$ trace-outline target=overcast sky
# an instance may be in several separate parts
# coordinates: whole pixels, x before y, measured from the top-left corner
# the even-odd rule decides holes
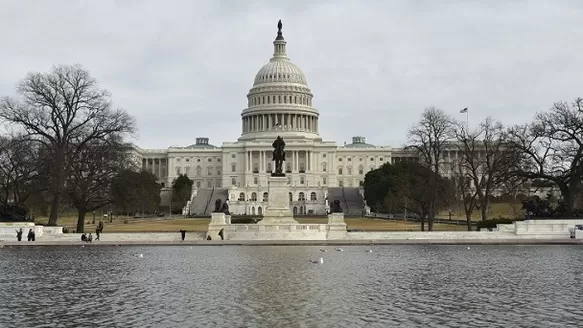
[[[288,54],[293,62],[303,69],[315,98],[313,104],[320,112],[320,133],[323,139],[336,141],[341,144],[356,135],[366,136],[369,143],[397,147],[404,143],[407,131],[427,106],[436,106],[450,112],[455,118],[466,119],[458,110],[469,106],[471,125],[490,115],[508,124],[520,123],[531,119],[533,113],[549,109],[556,100],[570,100],[583,95],[583,1],[438,0],[368,1],[251,1],[135,1],[131,0],[59,1],[3,0],[0,4],[0,95],[13,95],[17,83],[29,72],[48,72],[54,64],[81,64],[97,78],[101,86],[111,92],[116,106],[124,108],[137,119],[139,132],[135,142],[144,149],[193,144],[197,136],[207,136],[214,145],[240,137],[240,113],[246,106],[246,96],[257,72],[271,58],[278,19],[282,19]]]

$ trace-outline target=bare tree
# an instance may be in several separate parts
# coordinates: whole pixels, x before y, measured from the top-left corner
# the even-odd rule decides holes
[[[556,102],[550,112],[538,113],[533,123],[513,127],[510,132],[511,138],[511,144],[522,156],[513,168],[512,173],[517,176],[529,179],[540,179],[550,182],[560,190],[565,207],[563,215],[572,217],[575,202],[581,190],[583,175],[583,98],[578,98],[570,105],[564,102]]]
[[[134,132],[135,127],[134,119],[121,109],[113,109],[109,93],[99,88],[95,79],[90,76],[89,72],[78,66],[58,66],[48,73],[31,73],[16,87],[21,99],[3,98],[0,103],[0,119],[13,125],[24,133],[29,140],[39,143],[51,153],[49,190],[52,198],[49,225],[56,225],[60,206],[65,189],[65,182],[71,170],[72,161],[83,151],[87,144],[95,140],[102,140],[113,134],[125,135]]]
[[[113,202],[111,190],[116,177],[125,169],[129,168],[131,165],[129,158],[130,146],[122,142],[120,139],[113,136],[104,140],[94,140],[88,143],[81,151],[77,152],[71,163],[71,171],[66,182],[66,191],[73,204],[78,211],[77,232],[84,232],[84,225],[86,213],[99,209]]]
[[[433,228],[434,219],[437,213],[439,197],[439,177],[441,173],[441,167],[443,164],[443,154],[453,135],[453,121],[451,117],[441,110],[434,107],[429,107],[423,113],[420,121],[408,131],[408,148],[416,149],[419,153],[420,157],[420,163],[431,169],[435,173],[428,182],[429,203],[428,208],[428,230],[432,232]]]
[[[7,206],[13,205],[22,207],[30,196],[35,193],[39,192],[43,189],[39,174],[39,161],[40,151],[35,145],[28,141],[19,137],[0,137],[0,204]]]
[[[464,213],[466,217],[466,222],[468,231],[472,230],[471,218],[475,207],[478,201],[478,194],[476,190],[472,185],[472,179],[466,174],[466,170],[462,162],[452,162],[453,180],[455,191],[456,197],[461,201],[464,209]]]
[[[496,190],[502,187],[503,183],[507,188],[509,183],[514,181],[515,179],[507,174],[510,166],[514,163],[516,159],[510,147],[508,147],[508,135],[506,130],[501,122],[496,121],[490,117],[486,117],[475,130],[469,131],[465,124],[461,122],[457,124],[456,135],[458,150],[461,156],[459,162],[461,172],[469,178],[471,182],[471,186],[475,191],[477,195],[480,207],[482,220],[487,220],[491,198]],[[516,186],[521,182],[516,181]]]

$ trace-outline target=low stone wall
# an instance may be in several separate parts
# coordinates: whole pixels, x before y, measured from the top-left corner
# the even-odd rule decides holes
[[[495,239],[514,238],[517,236],[512,233],[503,233],[495,231],[435,231],[427,232],[420,231],[416,232],[347,232],[347,239],[354,240],[387,240],[396,239],[403,240],[414,239],[453,240],[457,239],[459,240],[476,239]]]
[[[100,240],[109,242],[124,241],[150,241],[154,242],[177,241],[181,241],[181,236],[179,232],[165,233],[155,233],[151,232],[149,233],[146,232],[142,233],[104,233],[100,235]],[[57,235],[45,236],[36,240],[51,241],[81,241],[81,233],[69,233]],[[203,240],[205,236],[205,233],[197,232],[187,232],[186,235],[185,240]],[[96,235],[92,232],[93,239],[95,242]]]
[[[282,224],[280,225],[225,225],[224,229],[224,238],[230,240],[326,240],[328,233],[327,224]]]
[[[63,227],[35,225],[35,224],[31,222],[0,222],[0,240],[10,240],[12,239],[16,240],[16,234],[17,230],[22,229],[23,233],[22,238],[25,240],[30,229],[31,229],[35,232],[35,236],[37,239],[41,237],[46,235],[53,236],[61,235],[63,232]]]
[[[553,235],[559,237],[569,238],[570,236],[569,228],[573,228],[574,226],[583,224],[583,219],[553,219],[549,220],[530,220],[514,222],[514,233],[517,235],[541,235],[539,234]]]

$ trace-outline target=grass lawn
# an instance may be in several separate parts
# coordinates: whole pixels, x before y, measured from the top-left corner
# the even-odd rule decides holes
[[[192,232],[206,232],[210,219],[208,218],[160,218],[138,219],[123,217],[115,217],[112,224],[104,221],[104,233],[111,232],[177,232],[182,229]],[[345,221],[349,229],[359,229],[365,231],[420,231],[420,223],[415,222],[395,221],[384,220],[368,218],[346,218]],[[70,216],[64,216],[59,218],[58,225],[65,227],[72,231],[76,229],[77,218]],[[466,227],[462,225],[457,226],[448,224],[435,224],[435,231],[465,231]],[[295,219],[302,224],[323,224],[327,223],[327,218],[318,218],[302,217]],[[93,218],[86,218],[85,232],[95,232],[96,224],[89,224],[86,222],[91,222]],[[46,224],[49,218],[37,218],[36,223]],[[95,223],[99,223],[99,218],[97,218]]]
[[[501,217],[506,218],[515,218],[523,216],[522,205],[521,203],[491,203],[489,211],[489,218],[492,219]],[[462,206],[458,208],[452,208],[452,219],[465,220],[465,214]],[[481,221],[480,211],[475,209],[472,216],[472,221]],[[439,213],[439,217],[448,218],[449,216],[449,211],[443,211]]]

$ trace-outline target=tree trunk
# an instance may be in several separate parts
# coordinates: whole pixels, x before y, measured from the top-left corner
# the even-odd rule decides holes
[[[488,219],[488,207],[489,203],[488,199],[485,198],[480,202],[481,220],[484,221]]]
[[[86,209],[82,208],[78,209],[78,218],[76,232],[78,233],[82,233],[84,232],[84,228],[86,212],[87,212]]]
[[[471,213],[467,213],[466,211],[466,217],[467,229],[468,231],[472,231],[471,217]]]
[[[64,163],[64,155],[63,150],[59,150],[56,155],[56,159],[54,163],[56,170],[55,175],[55,179],[52,186],[53,198],[52,202],[51,211],[48,223],[49,226],[56,226],[57,224],[60,207],[61,197],[62,191],[64,187],[65,174]]]
[[[57,224],[59,211],[60,203],[60,191],[58,190],[54,191],[53,198],[51,206],[51,210],[48,223],[49,226],[56,226]]]
[[[423,213],[421,216],[421,231],[425,231],[425,216]]]

